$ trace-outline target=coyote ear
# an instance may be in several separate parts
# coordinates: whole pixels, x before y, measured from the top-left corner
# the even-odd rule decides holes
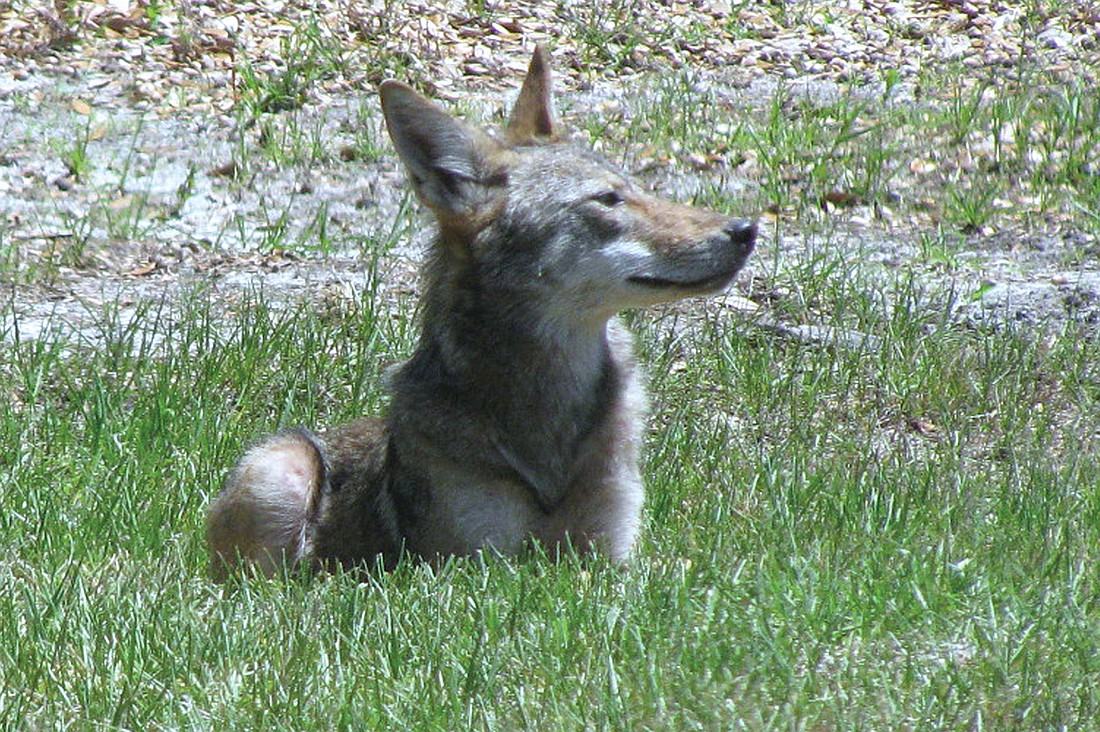
[[[421,200],[439,215],[459,217],[469,216],[485,198],[486,189],[498,177],[492,173],[491,157],[502,147],[486,134],[454,118],[404,84],[389,79],[380,86],[381,103],[389,134],[398,153],[408,171],[414,187]]]
[[[524,82],[508,122],[506,130],[508,141],[514,145],[527,144],[556,139],[558,134],[554,120],[551,102],[551,85],[549,59],[549,53],[544,45],[539,44],[534,51]]]

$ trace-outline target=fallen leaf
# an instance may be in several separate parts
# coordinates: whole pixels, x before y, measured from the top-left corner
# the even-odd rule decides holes
[[[910,162],[909,167],[910,172],[919,175],[925,175],[934,172],[938,167],[936,162],[920,158],[915,158]]]
[[[236,161],[232,160],[224,164],[216,167],[209,171],[211,176],[236,178],[240,174],[240,169]]]
[[[911,431],[921,436],[931,439],[940,439],[940,429],[936,424],[927,419],[916,417],[911,417],[906,420],[907,425]]]
[[[156,271],[160,267],[156,261],[150,261],[137,266],[125,273],[126,276],[135,277],[139,277],[146,276]]]
[[[851,208],[862,204],[862,200],[860,196],[849,192],[843,191],[835,190],[825,194],[822,198],[822,203],[823,207],[827,204],[837,207],[844,208]]]

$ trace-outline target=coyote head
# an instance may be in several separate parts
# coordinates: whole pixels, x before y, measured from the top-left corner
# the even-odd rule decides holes
[[[630,178],[594,153],[565,141],[551,109],[549,70],[546,49],[538,47],[503,135],[495,136],[455,119],[402,83],[387,80],[379,89],[388,130],[420,199],[432,210],[440,226],[434,253],[434,281],[446,280],[472,297],[509,298],[518,310],[529,304],[543,312],[580,321],[606,319],[619,310],[721,290],[735,277],[754,247],[757,227],[751,222],[660,199],[641,190]]]

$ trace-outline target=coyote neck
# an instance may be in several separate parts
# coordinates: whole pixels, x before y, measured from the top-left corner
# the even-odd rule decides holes
[[[575,421],[585,405],[600,404],[599,393],[607,388],[612,365],[612,355],[607,336],[608,322],[580,327],[567,327],[538,315],[520,313],[453,312],[425,327],[417,352],[430,351],[441,360],[448,382],[473,396],[503,421],[511,414],[526,420],[535,410],[541,419]]]
[[[501,310],[499,300],[471,298],[458,308],[452,297],[448,308],[425,308],[423,334],[413,356],[396,375],[390,421],[399,454],[405,455],[405,468],[414,455],[437,455],[442,475],[453,469],[445,465],[470,464],[480,455],[481,471],[524,484],[545,511],[552,511],[565,496],[587,451],[588,440],[610,418],[625,383],[629,383],[633,361],[616,338],[610,338],[615,322],[605,321],[594,327],[567,328],[522,306]],[[405,416],[431,414],[431,422]]]
[[[537,293],[518,288],[493,286],[491,278],[455,262],[436,261],[429,272],[418,352],[430,350],[439,357],[450,382],[505,401],[498,405],[504,414],[526,414],[537,404],[554,404],[566,410],[574,401],[590,405],[610,366],[611,351],[608,340],[609,315],[579,317],[574,305],[564,309],[548,306]]]

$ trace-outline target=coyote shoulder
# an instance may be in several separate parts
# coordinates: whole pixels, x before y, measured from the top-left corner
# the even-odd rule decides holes
[[[617,563],[627,559],[637,538],[644,493],[638,460],[647,398],[629,336],[615,315],[622,310],[721,290],[736,276],[754,247],[755,224],[648,195],[595,153],[563,140],[551,110],[548,53],[538,48],[503,134],[492,134],[455,119],[402,83],[385,81],[379,91],[388,131],[418,197],[433,213],[439,227],[426,261],[419,341],[412,356],[393,374],[390,405],[383,419],[357,421],[317,435],[302,428],[280,432],[254,443],[232,470],[208,511],[207,532],[216,577],[244,564],[268,575],[287,567],[331,568],[394,563],[404,554],[430,560],[488,549],[512,556],[534,542],[552,553],[564,549],[601,553]]]

